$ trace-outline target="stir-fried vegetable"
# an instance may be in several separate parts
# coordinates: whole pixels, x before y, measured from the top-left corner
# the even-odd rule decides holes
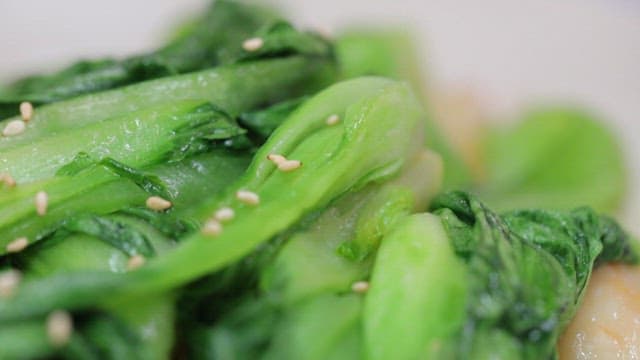
[[[573,316],[583,294],[594,264],[612,261],[637,263],[639,258],[633,240],[610,218],[598,215],[587,207],[565,212],[537,210],[511,211],[499,216],[478,201],[462,193],[449,193],[435,200],[431,207],[442,219],[454,250],[465,262],[469,278],[468,286],[470,294],[466,311],[467,320],[458,337],[451,346],[459,358],[509,358],[536,359],[552,357],[555,352],[555,344],[561,331]]]
[[[152,53],[135,56],[122,60],[109,59],[81,61],[53,74],[31,76],[14,82],[0,93],[0,118],[18,113],[18,103],[26,101],[36,104],[41,104],[55,102],[84,94],[110,89],[151,79],[184,73],[239,61],[247,56],[241,46],[242,42],[264,26],[268,26],[278,16],[271,11],[255,6],[223,0],[217,2],[175,39]]]
[[[488,176],[483,181],[473,178],[423,108],[419,83],[408,84],[387,78],[420,78],[409,39],[402,33],[368,32],[346,34],[334,43],[312,33],[298,31],[270,10],[230,1],[220,1],[158,51],[119,60],[97,60],[79,63],[50,75],[37,75],[17,81],[0,92],[0,114],[13,116],[1,122],[0,158],[0,358],[107,359],[530,359],[555,358],[555,343],[579,305],[594,266],[607,262],[638,262],[636,243],[612,220],[587,208],[566,211],[577,202],[612,211],[619,197],[623,170],[615,142],[599,125],[573,113],[549,112],[535,115],[510,132],[494,133],[486,142]],[[568,140],[573,146],[552,166],[540,167]],[[438,192],[458,187],[477,192],[489,205],[464,192]],[[513,210],[531,204],[564,210]],[[510,209],[499,215],[489,208]],[[562,165],[577,163],[572,171]]]
[[[486,177],[479,190],[489,203],[501,209],[509,209],[527,206],[561,209],[567,209],[580,205],[588,205],[602,211],[613,212],[618,208],[622,199],[626,183],[626,176],[622,152],[614,137],[609,130],[587,113],[572,109],[551,109],[536,110],[527,114],[522,121],[509,128],[493,129],[485,139]]]

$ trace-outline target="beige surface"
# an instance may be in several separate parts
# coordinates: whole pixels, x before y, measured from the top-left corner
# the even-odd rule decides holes
[[[637,118],[640,113],[640,2],[633,0],[520,0],[443,0],[349,1],[277,0],[289,11],[299,24],[332,29],[356,22],[404,24],[414,28],[420,36],[429,68],[431,82],[443,88],[468,87],[476,90],[491,109],[503,112],[513,111],[524,104],[551,100],[587,104],[610,121],[622,138],[629,159],[633,186],[626,223],[640,233],[640,156],[640,127]],[[122,0],[100,1],[63,0],[55,1],[29,0],[1,0],[0,9],[0,81],[33,69],[46,68],[83,56],[96,56],[108,54],[125,54],[148,47],[159,40],[168,18],[179,20],[188,9],[196,9],[204,3],[199,0]]]

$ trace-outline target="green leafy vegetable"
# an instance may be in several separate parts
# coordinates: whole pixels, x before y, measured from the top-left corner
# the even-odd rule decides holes
[[[196,234],[169,256],[164,257],[133,274],[141,279],[161,269],[174,269],[170,277],[145,279],[145,286],[162,286],[231,263],[279,231],[283,230],[303,215],[306,209],[320,206],[345,191],[394,174],[404,165],[405,159],[420,147],[420,134],[414,131],[420,127],[418,106],[405,86],[386,80],[375,78],[363,78],[334,85],[307,102],[282,125],[259,151],[244,178],[234,185],[232,193],[205,207],[208,215],[222,204],[237,204],[234,193],[239,190],[252,190],[260,195],[260,206],[238,205],[235,212],[237,220],[227,225],[216,241],[212,241],[202,234]],[[266,157],[272,153],[279,153],[302,162],[303,168],[291,173],[279,172]],[[335,112],[344,114],[344,121],[338,126],[327,126],[324,119]],[[295,185],[305,187],[306,191],[282,191]],[[400,143],[393,140],[400,137],[419,139]],[[180,263],[201,264],[197,266],[181,267]],[[207,261],[194,261],[201,256],[207,256]],[[318,147],[328,150],[319,156]],[[271,218],[270,214],[279,214]]]
[[[348,78],[369,75],[384,76],[409,82],[416,93],[421,96],[422,100],[429,106],[429,102],[423,83],[424,76],[420,62],[419,50],[412,38],[411,34],[405,31],[394,29],[364,29],[347,31],[336,39],[336,55],[339,62],[342,75]],[[443,158],[444,172],[444,187],[451,190],[468,186],[471,181],[471,177],[459,154],[457,154],[442,133],[432,115],[428,111],[425,115],[425,144],[436,152]]]
[[[219,112],[209,105],[194,101],[185,101],[131,113],[127,115],[72,129],[53,137],[43,138],[11,149],[3,153],[3,164],[0,170],[10,174],[19,182],[26,182],[45,179],[54,175],[61,166],[72,161],[79,151],[88,155],[81,155],[81,162],[86,165],[87,157],[101,160],[102,164],[118,174],[126,172],[137,182],[144,186],[151,186],[156,191],[162,192],[153,183],[137,175],[125,166],[119,164],[120,162],[135,167],[151,165],[171,157],[175,153],[189,151],[188,147],[196,141],[210,139],[213,134],[215,139],[227,139],[242,134],[243,130],[226,118],[219,116]],[[109,161],[105,158],[113,158],[119,162]],[[76,162],[74,169],[80,165]],[[70,172],[68,168],[62,172]]]
[[[586,208],[565,212],[534,210],[510,212],[500,216],[486,208],[482,203],[463,193],[452,192],[435,199],[432,207],[441,218],[455,250],[465,262],[467,266],[469,295],[467,302],[467,320],[458,337],[448,345],[454,347],[457,358],[475,358],[482,359],[511,354],[511,358],[534,359],[554,357],[557,338],[575,312],[595,263],[606,261],[638,262],[638,253],[633,250],[632,240],[618,226],[613,226],[609,218],[600,216]],[[608,250],[603,252],[605,242]]]
[[[264,141],[280,125],[285,118],[289,115],[305,101],[307,97],[303,97],[278,103],[266,109],[240,114],[238,120],[239,124],[253,133],[260,139]]]
[[[146,174],[113,159],[106,157],[98,163],[122,178],[129,179],[142,189],[150,194],[163,196],[168,198],[171,196],[165,186],[158,177],[150,174]]]
[[[591,115],[581,111],[569,109],[551,109],[538,110],[527,113],[521,121],[510,127],[494,129],[485,140],[485,148],[486,177],[478,190],[490,205],[502,210],[530,207],[537,207],[557,209],[568,209],[579,206],[590,206],[600,211],[611,212],[617,209],[623,197],[626,181],[625,162],[619,145],[610,130]]]
[[[257,249],[259,262],[253,254],[230,268],[234,277],[223,286],[220,281],[198,285],[196,289],[217,289],[200,297],[188,296],[188,303],[201,302],[197,309],[187,307],[184,317],[189,319],[183,327],[189,330],[189,354],[195,357],[308,359],[341,358],[358,358],[363,354],[361,325],[362,305],[361,295],[352,293],[351,287],[355,282],[367,279],[371,270],[373,255],[380,239],[390,231],[392,227],[413,209],[420,209],[440,186],[442,166],[430,156],[419,155],[407,164],[398,176],[383,184],[371,184],[357,191],[346,193],[323,209],[308,215],[293,228],[278,236],[272,243],[280,244],[275,248]],[[359,253],[357,257],[342,257],[343,247],[354,244],[367,245],[367,253]],[[428,180],[434,181],[428,186],[422,186]],[[253,279],[257,276],[260,280],[257,285]],[[212,327],[211,318],[216,320]],[[222,274],[229,275],[226,269]]]
[[[68,219],[64,224],[64,229],[72,232],[81,233],[94,236],[118,248],[128,255],[131,256],[140,254],[149,257],[155,255],[154,250],[145,236],[136,230],[126,226],[120,222],[110,219],[97,216],[91,216],[86,215]]]
[[[260,48],[246,50],[240,59],[243,60],[295,54],[310,56],[326,56],[331,53],[331,49],[330,44],[314,33],[303,32],[299,32],[292,26],[288,23],[282,21],[270,24],[256,32],[256,38],[262,39]]]
[[[275,21],[275,14],[258,6],[223,0],[216,2],[181,36],[152,53],[135,56],[122,60],[109,59],[81,61],[54,74],[32,76],[19,80],[0,92],[0,119],[18,112],[18,104],[23,101],[29,101],[39,105],[63,100],[84,94],[101,91],[156,78],[204,69],[218,65],[233,63],[245,55],[241,47],[242,42],[264,26]]]
[[[59,307],[77,307],[94,303],[98,293],[115,298],[124,297],[171,288],[234,262],[274,235],[290,226],[312,208],[321,206],[344,192],[394,175],[421,146],[420,109],[406,86],[387,80],[375,78],[363,78],[334,85],[307,102],[284,123],[261,149],[244,177],[234,184],[227,195],[204,203],[199,216],[202,220],[223,205],[234,204],[236,220],[226,225],[223,232],[213,242],[207,235],[199,233],[193,234],[174,250],[149,262],[142,268],[125,276],[113,277],[107,274],[82,272],[25,283],[15,297],[0,301],[0,318],[8,320],[28,314],[38,314]],[[292,173],[274,171],[274,165],[265,158],[274,151],[302,161],[304,167]],[[235,192],[242,189],[250,189],[260,194],[260,206],[241,205],[235,198]],[[326,126],[325,117],[337,112],[345,119],[338,126]],[[23,297],[31,299],[33,290],[41,295],[37,297],[48,301],[22,301]],[[54,284],[63,281],[65,286],[57,289]],[[330,152],[318,153],[318,148],[326,149]]]
[[[30,76],[0,89],[0,114],[16,115],[20,101],[34,102],[35,112],[23,132],[0,137],[0,248],[0,358],[85,359],[283,359],[553,359],[558,336],[577,310],[594,266],[609,262],[638,263],[640,248],[615,221],[588,208],[569,209],[581,202],[607,212],[616,208],[624,182],[623,162],[612,135],[583,112],[554,109],[529,114],[521,124],[490,133],[484,144],[487,179],[474,179],[420,104],[426,102],[414,45],[406,32],[375,30],[346,33],[334,41],[297,29],[263,7],[221,0],[183,27],[169,43],[152,52],[127,58],[82,61],[54,74]],[[466,192],[448,192],[432,198],[442,188],[471,188],[503,213],[498,214]],[[52,313],[72,321],[70,334],[51,329]],[[161,197],[168,206],[154,207],[151,195]],[[0,122],[0,127],[20,119],[16,116]],[[545,210],[511,210],[532,205]]]
[[[465,321],[464,309],[468,301],[467,296],[467,275],[463,266],[454,254],[445,231],[438,217],[430,214],[417,214],[403,220],[383,241],[377,256],[371,282],[371,287],[365,301],[364,324],[367,359],[409,359],[432,358],[432,353],[436,353],[442,341],[455,334]]]
[[[53,348],[49,342],[46,333],[46,329],[41,321],[33,320],[35,321],[22,321],[24,322],[8,325],[4,324],[0,325],[0,357],[7,359],[24,359],[42,357],[52,352]]]
[[[150,181],[162,186],[162,195],[166,192],[180,210],[176,212],[186,220],[194,218],[193,210],[186,205],[195,205],[201,198],[202,192],[213,194],[222,190],[243,172],[249,161],[248,156],[223,150],[218,150],[177,162],[154,166],[143,172],[136,170],[115,172],[101,163],[94,164],[72,176],[60,176],[46,181],[33,183],[0,194],[0,203],[4,210],[0,210],[0,229],[2,250],[12,240],[25,235],[31,243],[37,242],[60,226],[65,219],[84,213],[100,215],[112,213],[121,210],[131,211],[131,207],[142,206],[153,188],[138,185]],[[35,216],[33,198],[37,191],[45,190],[48,195],[48,208],[46,216]],[[177,220],[171,222],[167,218],[165,226],[174,227]],[[175,230],[163,229],[171,234]]]
[[[331,59],[320,57],[305,57],[292,55],[285,57],[250,61],[182,75],[147,81],[112,90],[77,97],[37,108],[24,133],[16,136],[0,138],[0,150],[5,151],[17,146],[28,144],[39,138],[47,138],[53,133],[61,133],[67,130],[79,128],[111,118],[125,116],[135,111],[152,111],[149,107],[160,106],[184,100],[204,102],[210,102],[233,116],[243,112],[256,109],[260,105],[285,99],[290,96],[300,95],[315,90],[331,78]]]

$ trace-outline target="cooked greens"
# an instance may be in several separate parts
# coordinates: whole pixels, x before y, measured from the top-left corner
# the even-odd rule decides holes
[[[47,137],[53,133],[59,133],[101,121],[105,119],[126,115],[132,112],[166,104],[173,101],[186,100],[209,102],[233,116],[246,111],[254,110],[261,105],[278,101],[293,95],[303,95],[318,88],[324,80],[318,80],[313,77],[322,77],[332,67],[330,58],[306,57],[295,55],[288,55],[283,57],[271,58],[224,66],[198,72],[143,82],[112,90],[86,95],[55,103],[38,108],[29,123],[25,132],[17,136],[0,138],[0,150],[5,151],[21,144],[27,144],[38,139]]]
[[[465,263],[469,278],[468,287],[470,294],[466,311],[467,318],[458,338],[450,346],[458,358],[488,359],[493,358],[532,359],[553,358],[558,337],[576,311],[594,264],[613,261],[637,263],[639,254],[633,249],[633,240],[608,217],[602,216],[587,208],[579,208],[571,211],[519,210],[498,215],[477,200],[464,193],[453,192],[443,195],[432,202],[432,210],[441,218],[454,250]]]
[[[63,100],[81,95],[110,89],[151,79],[184,73],[239,61],[246,56],[241,46],[241,42],[274,21],[278,17],[273,12],[257,6],[222,0],[209,7],[202,16],[191,24],[172,41],[153,52],[120,60],[115,59],[83,60],[53,74],[31,76],[18,80],[0,92],[0,117],[5,117],[17,113],[17,104],[23,101],[29,101],[39,105]]]
[[[0,138],[0,315],[0,358],[5,359],[438,359],[554,359],[556,339],[577,308],[594,266],[608,262],[637,263],[639,254],[635,241],[612,219],[587,208],[567,210],[580,201],[599,210],[613,210],[622,188],[622,164],[614,140],[597,124],[577,113],[552,111],[536,114],[508,133],[493,133],[487,142],[487,182],[474,180],[423,108],[411,42],[404,33],[367,32],[346,34],[333,43],[313,33],[297,30],[270,9],[229,1],[218,1],[195,22],[187,24],[172,41],[154,52],[122,59],[84,61],[53,74],[28,77],[0,90],[0,107],[1,127],[18,120],[18,103],[30,100],[36,107],[23,132]],[[540,166],[567,143],[572,146],[556,164],[576,163],[576,167]],[[564,210],[513,210],[531,204]],[[460,186],[481,196],[461,192],[439,192]],[[380,76],[414,79],[412,85]]]
[[[464,310],[466,305],[477,300],[468,299],[469,283],[467,273],[461,263],[452,250],[449,238],[439,218],[431,214],[414,214],[403,219],[383,241],[376,258],[369,291],[365,299],[363,318],[365,355],[369,359],[436,359],[442,343],[457,332],[462,326],[465,320]]]
[[[587,205],[601,211],[614,212],[620,205],[626,184],[625,162],[620,147],[612,133],[592,115],[584,111],[570,108],[545,108],[527,112],[521,121],[509,127],[492,129],[486,137],[483,145],[486,162],[486,177],[478,190],[490,205],[504,210],[522,207],[538,207],[558,209],[569,209],[576,206]]]
[[[133,167],[147,166],[181,156],[181,152],[189,151],[202,140],[226,140],[243,134],[244,130],[238,127],[230,117],[209,104],[198,101],[185,101],[171,103],[131,113],[84,126],[77,126],[55,136],[31,140],[27,143],[13,146],[3,152],[4,165],[0,171],[12,174],[13,178],[19,183],[48,179],[54,176],[59,169],[73,161],[79,152],[90,159],[99,159],[112,158]]]
[[[336,39],[336,53],[341,65],[343,77],[352,77],[374,75],[388,77],[409,82],[416,93],[421,97],[426,109],[430,110],[430,105],[423,82],[424,74],[421,70],[419,51],[412,36],[405,31],[389,29],[368,29],[364,29],[347,31]],[[431,111],[425,111],[425,145],[437,152],[443,158],[444,170],[443,186],[447,189],[456,189],[468,186],[471,182],[470,173],[457,152],[453,148],[447,138],[443,137],[438,125]]]
[[[620,207],[627,184],[624,156],[615,136],[593,113],[580,108],[559,106],[551,107],[540,106],[527,111],[512,124],[497,126],[489,123],[476,135],[479,143],[480,174],[472,174],[459,155],[437,127],[441,121],[460,121],[456,119],[438,119],[431,115],[426,123],[426,145],[440,154],[445,162],[444,188],[449,190],[464,189],[479,195],[492,206],[501,210],[524,208],[570,209],[575,207],[588,205],[600,211],[615,213]],[[419,57],[418,50],[407,32],[395,30],[366,29],[346,31],[336,39],[336,52],[343,70],[343,76],[379,75],[408,81],[423,98],[429,110],[431,99],[426,98],[424,86],[420,80],[424,77],[416,61]]]

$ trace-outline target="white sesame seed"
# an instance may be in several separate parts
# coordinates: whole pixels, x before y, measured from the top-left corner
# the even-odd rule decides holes
[[[278,169],[285,172],[293,171],[293,170],[297,169],[302,166],[302,163],[298,160],[286,160],[286,161],[279,164],[278,165]]]
[[[246,190],[240,190],[236,192],[236,198],[240,201],[246,204],[251,205],[258,205],[260,201],[259,195],[253,192]]]
[[[351,288],[353,292],[362,294],[363,293],[367,292],[369,288],[369,282],[365,281],[358,281],[354,283],[353,283]]]
[[[214,219],[210,219],[205,222],[205,223],[202,228],[202,233],[206,235],[212,236],[216,236],[220,234],[221,233],[223,228],[221,224],[218,220]]]
[[[14,269],[10,269],[0,273],[0,298],[6,298],[12,296],[16,288],[19,284],[22,277],[22,275],[19,271]]]
[[[128,260],[127,265],[127,269],[130,270],[134,270],[139,268],[145,264],[146,260],[142,255],[132,255]]]
[[[47,211],[48,203],[48,197],[47,193],[43,191],[39,191],[35,196],[35,205],[37,214],[41,216],[45,215]]]
[[[11,175],[7,173],[2,173],[4,174],[0,174],[0,182],[2,182],[8,187],[15,187],[16,183],[14,179]]]
[[[161,197],[157,196],[150,196],[146,201],[146,206],[150,209],[156,211],[163,211],[168,209],[172,206],[171,202]]]
[[[13,136],[21,134],[25,130],[26,126],[25,122],[21,120],[13,120],[8,123],[7,124],[2,131],[2,135],[9,137],[9,136]]]
[[[245,51],[251,52],[256,51],[263,47],[264,43],[263,39],[259,37],[256,37],[245,40],[242,45],[242,46]]]
[[[51,344],[57,347],[65,345],[70,339],[73,329],[73,324],[71,316],[67,311],[58,310],[49,314],[46,323],[46,327],[47,335]]]
[[[25,123],[31,120],[34,111],[33,106],[30,102],[22,102],[19,107],[21,116]]]
[[[19,237],[12,241],[6,245],[6,251],[9,253],[16,253],[21,251],[25,249],[28,245],[28,239],[25,237]]]
[[[287,161],[287,160],[284,156],[277,154],[269,154],[267,157],[267,159],[271,161],[275,164],[278,165],[283,162]]]
[[[331,126],[337,124],[340,120],[340,119],[339,115],[335,114],[331,114],[326,120],[326,124]]]
[[[223,207],[216,211],[214,215],[214,218],[219,221],[222,222],[228,221],[233,219],[235,215],[235,214],[234,210],[228,207]]]

